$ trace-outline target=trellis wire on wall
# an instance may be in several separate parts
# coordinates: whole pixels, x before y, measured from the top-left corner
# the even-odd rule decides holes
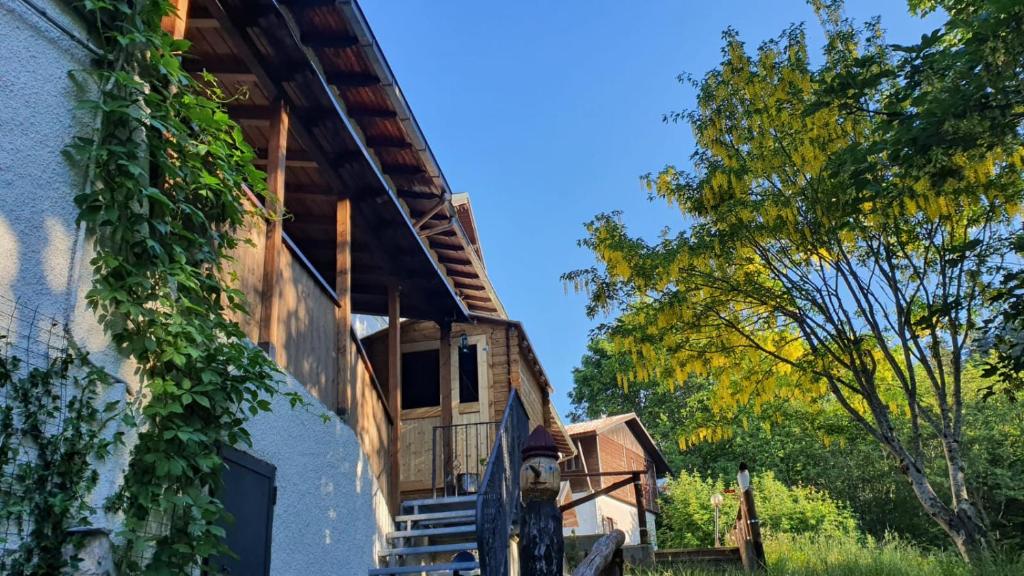
[[[0,358],[9,366],[18,365],[15,377],[26,374],[33,369],[47,369],[53,361],[67,355],[68,349],[65,326],[57,318],[41,312],[38,307],[0,296]],[[4,565],[3,558],[16,550],[23,538],[32,529],[28,511],[16,505],[22,498],[24,487],[18,480],[19,469],[36,458],[35,447],[19,435],[12,434],[0,437],[0,566]],[[51,383],[59,389],[60,407],[45,423],[46,434],[59,434],[63,428],[68,398],[68,383],[66,378]],[[12,405],[11,390],[0,381],[0,414],[7,412]]]

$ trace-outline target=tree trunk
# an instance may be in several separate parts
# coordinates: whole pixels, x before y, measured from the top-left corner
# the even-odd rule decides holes
[[[969,563],[975,561],[986,553],[987,530],[965,488],[961,492],[960,496],[954,496],[954,509],[947,506],[937,495],[923,472],[912,462],[903,459],[902,470],[909,480],[916,496],[926,512],[947,534],[956,546],[964,560]],[[959,465],[952,462],[947,462],[953,474],[953,468],[960,469]]]

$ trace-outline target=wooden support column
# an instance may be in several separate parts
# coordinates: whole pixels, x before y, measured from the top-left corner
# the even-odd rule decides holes
[[[352,238],[351,201],[347,198],[338,200],[336,208],[336,267],[335,290],[338,299],[337,318],[337,400],[336,407],[339,413],[346,411],[349,405],[348,396],[352,389],[351,380],[353,374],[351,285],[352,279],[352,259],[351,254]]]
[[[171,0],[170,3],[174,8],[176,13],[164,16],[161,21],[161,28],[168,33],[175,39],[182,39],[185,37],[189,6],[190,0]]]
[[[443,321],[439,323],[440,332],[439,347],[439,377],[440,393],[442,437],[442,456],[443,472],[441,476],[441,481],[446,495],[449,478],[454,473],[453,434],[451,427],[453,420],[453,403],[452,392],[454,377],[453,365],[452,361],[451,322]],[[455,477],[449,479],[454,483]]]
[[[643,493],[642,476],[634,473],[632,477],[638,515],[638,526],[641,545],[646,545],[650,542],[647,523],[646,505]]]
[[[270,216],[266,224],[266,236],[261,296],[261,312],[258,343],[273,359],[276,355],[278,315],[277,311],[278,273],[280,253],[284,248],[282,238],[283,234],[282,219],[284,208],[286,157],[289,119],[287,110],[283,102],[278,101],[274,104],[269,133],[267,176],[267,210]]]
[[[398,512],[400,504],[400,484],[401,480],[400,457],[401,427],[401,327],[400,290],[398,286],[389,286],[387,294],[389,325],[388,336],[388,398],[391,412],[394,417],[390,447],[391,479],[392,494],[390,496],[393,511]]]

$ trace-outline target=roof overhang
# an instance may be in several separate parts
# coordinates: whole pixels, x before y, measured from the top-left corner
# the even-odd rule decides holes
[[[322,46],[345,40],[339,37],[318,37],[296,20],[291,10],[298,6],[321,7],[333,12],[340,10],[331,3],[298,1],[194,0],[188,12],[187,38],[194,44],[185,63],[190,71],[208,70],[231,101],[227,113],[242,126],[244,137],[260,152],[266,151],[266,136],[274,102],[281,101],[288,107],[290,118],[285,203],[293,218],[285,221],[285,230],[322,278],[333,279],[336,249],[333,245],[337,199],[348,198],[353,204],[352,297],[354,311],[369,314],[386,314],[388,287],[403,289],[402,313],[405,317],[444,320],[465,320],[469,311],[434,254],[423,241],[392,179],[384,172],[336,85],[351,85],[368,80],[333,70],[310,45]]]

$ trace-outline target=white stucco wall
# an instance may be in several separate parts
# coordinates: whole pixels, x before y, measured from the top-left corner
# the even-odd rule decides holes
[[[138,396],[131,364],[117,354],[84,304],[84,294],[91,282],[88,266],[90,247],[76,225],[73,198],[85,185],[81,168],[68,165],[61,152],[76,134],[87,133],[94,119],[74,111],[78,97],[67,72],[89,65],[88,53],[16,0],[0,0],[0,141],[0,295],[24,307],[69,322],[74,339],[91,353],[91,359],[119,379],[109,397],[121,399]],[[281,387],[302,392],[313,408],[292,410],[284,398],[275,399],[272,413],[260,415],[249,424],[254,446],[243,450],[276,466],[278,495],[273,522],[272,567],[273,574],[363,574],[373,565],[385,531],[392,529],[386,503],[353,430],[329,413],[292,378],[282,378]],[[119,518],[102,513],[102,502],[116,490],[129,454],[124,447],[99,466],[101,481],[91,500],[100,511],[91,519],[92,526],[117,531]],[[84,37],[84,31],[59,0],[36,0],[39,6]],[[14,325],[12,337],[25,327]],[[320,416],[327,412],[327,424]]]
[[[327,411],[294,379],[288,378],[281,383],[282,390],[301,392],[311,404],[309,409],[291,409],[286,398],[279,396],[273,401],[273,411],[256,417],[248,426],[253,438],[253,448],[238,448],[277,467],[276,482],[278,493],[273,520],[272,574],[306,574],[365,575],[368,567],[374,566],[384,531],[391,529],[384,497],[353,431],[335,415]],[[323,413],[329,417],[326,423],[322,418]]]
[[[573,534],[580,535],[599,534],[605,532],[603,519],[607,517],[615,521],[615,527],[625,532],[627,545],[635,545],[640,543],[639,525],[636,507],[625,503],[608,496],[601,496],[576,508],[579,527],[575,528],[563,528],[563,533],[567,536]],[[651,544],[656,546],[656,515],[645,511],[649,536]],[[582,492],[573,495],[573,499],[581,498],[588,493]]]

